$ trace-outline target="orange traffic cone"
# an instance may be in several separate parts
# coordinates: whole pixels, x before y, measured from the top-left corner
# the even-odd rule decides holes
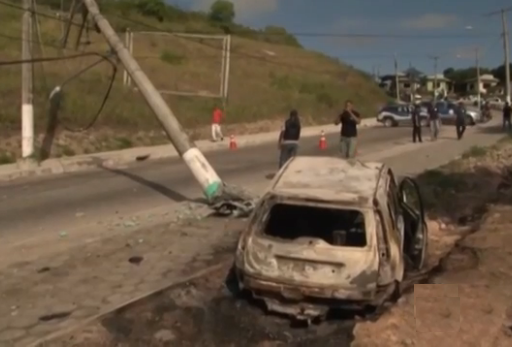
[[[229,145],[229,149],[231,150],[235,150],[237,149],[237,145],[234,135],[231,135],[230,138]]]
[[[324,131],[321,131],[321,136],[319,142],[319,149],[324,150],[327,148],[327,145]]]

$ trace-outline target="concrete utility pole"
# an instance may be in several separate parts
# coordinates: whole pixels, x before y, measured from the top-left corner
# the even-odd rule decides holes
[[[32,57],[32,55],[33,22],[32,24],[33,13],[32,0],[23,0],[23,4],[24,10],[22,20],[22,60],[27,62],[22,63],[22,86],[21,97],[22,101],[21,112],[22,134],[22,157],[26,159],[30,158],[34,153],[34,119],[33,96],[33,62],[29,62]]]
[[[223,209],[224,213],[232,205],[232,212],[242,205],[252,209],[252,203],[248,204],[243,197],[234,192],[228,192],[228,187],[224,184],[210,164],[184,131],[172,111],[127,49],[107,20],[100,12],[95,0],[82,0],[103,35],[126,69],[131,78],[160,122],[168,137],[199,183],[209,203],[215,205],[214,208]]]
[[[429,58],[434,60],[434,102],[437,98],[438,81],[437,77],[438,65],[439,56],[429,56],[431,57]]]
[[[475,60],[476,65],[477,83],[478,88],[477,89],[477,96],[478,108],[480,111],[481,107],[481,98],[480,79],[480,71],[479,54],[479,50],[478,46],[475,50],[475,56],[476,62]]]
[[[400,91],[399,86],[398,63],[397,56],[395,53],[394,58],[395,77],[396,97],[397,101],[400,101]]]
[[[486,16],[493,16],[501,13],[502,28],[502,32],[504,55],[505,78],[506,88],[506,101],[510,103],[511,101],[511,96],[510,73],[509,41],[508,36],[508,24],[506,18],[506,13],[512,11],[512,7],[504,8],[497,11],[492,12],[485,15]]]
[[[506,100],[509,104],[511,101],[511,97],[510,74],[510,65],[509,50],[508,29],[508,25],[506,19],[506,10],[502,8],[501,13],[503,32],[503,40],[505,64],[506,86]]]

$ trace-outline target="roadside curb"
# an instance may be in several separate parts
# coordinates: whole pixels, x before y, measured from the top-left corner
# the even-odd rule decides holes
[[[156,146],[132,148],[123,150],[61,158],[49,159],[39,163],[35,161],[19,161],[13,164],[0,165],[0,181],[10,181],[19,178],[23,178],[39,176],[44,176],[75,172],[101,167],[113,168],[140,161],[171,158],[178,158],[178,154],[172,144]],[[248,147],[252,147],[276,141],[280,131],[255,134],[241,136],[237,138],[238,148]],[[323,130],[326,134],[333,134],[339,132],[339,127],[330,124],[303,128],[302,133],[303,137],[319,136]],[[228,150],[228,141],[214,143],[207,140],[195,141],[197,147],[204,153],[217,151]],[[378,125],[375,119],[363,119],[361,128],[374,127]]]

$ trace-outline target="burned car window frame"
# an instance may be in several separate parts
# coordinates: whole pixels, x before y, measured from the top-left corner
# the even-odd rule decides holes
[[[355,249],[366,250],[375,242],[375,238],[369,230],[369,220],[374,212],[372,209],[366,208],[355,208],[352,206],[334,202],[318,201],[310,201],[299,198],[288,197],[284,197],[273,194],[269,194],[261,199],[266,201],[262,202],[262,204],[264,211],[259,218],[256,218],[250,222],[249,229],[256,228],[255,232],[260,237],[267,239],[283,242],[294,242],[291,240],[287,240],[266,234],[264,230],[270,218],[270,214],[273,207],[278,204],[286,204],[300,206],[305,206],[338,210],[353,211],[360,213],[363,217],[365,240],[366,238],[365,246],[352,246],[334,245],[326,242],[329,246],[347,249]]]

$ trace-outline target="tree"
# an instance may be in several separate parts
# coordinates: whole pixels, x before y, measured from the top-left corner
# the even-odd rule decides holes
[[[424,75],[422,72],[413,67],[409,67],[408,69],[404,71],[405,75],[411,80],[415,81],[419,81],[422,75],[423,76]]]
[[[473,79],[477,77],[476,67],[469,67],[471,68],[460,69],[448,68],[443,71],[444,76],[452,81],[456,83],[463,83],[470,79]],[[490,69],[481,67],[480,70],[480,74],[486,74],[490,73]]]
[[[500,80],[500,82],[504,83],[506,81],[506,77],[505,65],[503,64],[491,70],[492,75],[496,78]],[[511,68],[510,66],[511,76],[512,74],[512,64],[510,64]]]
[[[162,22],[166,16],[167,6],[163,0],[137,0],[135,5],[138,12],[144,16],[156,18],[158,21]]]
[[[235,10],[234,5],[231,1],[223,0],[216,0],[211,6],[208,15],[209,19],[213,21],[220,24],[227,25],[233,23],[235,16]]]
[[[443,72],[443,76],[449,79],[451,79],[450,76],[452,76],[455,72],[456,70],[454,68],[450,67],[448,68],[446,68]]]

